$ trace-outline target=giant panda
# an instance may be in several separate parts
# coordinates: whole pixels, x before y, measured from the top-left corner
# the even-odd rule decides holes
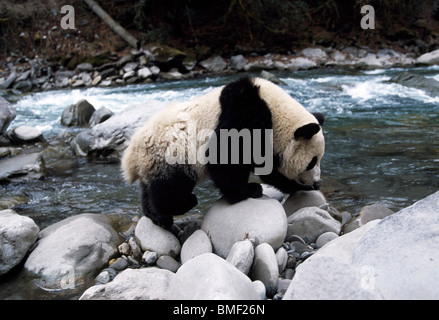
[[[271,161],[271,170],[259,176],[262,182],[272,185],[284,192],[291,194],[299,190],[315,190],[319,188],[320,174],[320,163],[324,153],[325,142],[321,126],[324,120],[323,114],[318,113],[312,114],[282,89],[270,81],[259,78],[245,77],[189,101],[173,103],[150,118],[144,126],[136,131],[122,157],[121,166],[125,180],[130,183],[139,180],[141,189],[141,201],[143,213],[156,224],[171,230],[174,215],[184,214],[197,204],[197,197],[192,193],[195,186],[210,177],[226,199],[232,204],[250,198],[262,197],[262,188],[259,183],[249,182],[249,175],[262,167],[261,163],[252,156],[250,160],[243,158],[244,153],[256,148],[262,153],[270,156],[267,160]],[[251,141],[243,141],[248,135],[242,135],[237,149],[233,149],[231,142],[225,150],[223,141],[218,141],[222,132],[234,129],[238,132],[249,132]],[[239,151],[240,155],[232,161],[232,151]]]

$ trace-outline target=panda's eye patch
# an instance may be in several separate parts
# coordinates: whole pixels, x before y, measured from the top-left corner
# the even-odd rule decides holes
[[[307,165],[306,171],[312,170],[315,166],[317,162],[317,160],[318,160],[316,156],[314,157],[313,157],[311,161],[308,166]]]

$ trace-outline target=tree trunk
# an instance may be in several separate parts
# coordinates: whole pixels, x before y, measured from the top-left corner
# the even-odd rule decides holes
[[[140,44],[138,40],[135,38],[118,23],[109,15],[93,0],[84,0],[95,14],[99,16],[110,28],[124,40],[131,46],[136,49],[139,49]]]

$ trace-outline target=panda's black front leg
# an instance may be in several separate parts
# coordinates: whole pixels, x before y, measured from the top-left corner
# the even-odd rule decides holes
[[[258,198],[262,196],[262,186],[257,183],[249,183],[248,181],[251,170],[251,168],[243,165],[225,164],[208,164],[208,170],[211,178],[217,187],[229,203],[233,204],[249,198]]]

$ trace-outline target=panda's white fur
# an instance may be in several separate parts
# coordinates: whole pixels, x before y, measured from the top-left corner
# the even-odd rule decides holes
[[[189,101],[173,103],[149,119],[147,123],[134,134],[122,158],[122,168],[125,179],[130,183],[139,180],[146,183],[157,174],[166,172],[165,153],[171,143],[181,143],[184,148],[188,146],[187,123],[195,124],[198,133],[201,129],[215,129],[221,112],[220,96],[224,87],[220,87],[206,94]],[[310,139],[294,139],[294,134],[297,129],[309,123],[318,123],[317,119],[300,104],[281,88],[269,81],[259,78],[252,78],[253,84],[259,87],[259,95],[266,103],[272,115],[273,133],[273,153],[282,155],[279,171],[289,179],[293,179],[303,184],[311,185],[320,179],[320,161],[324,152],[324,137],[321,130]],[[206,165],[197,162],[190,167],[196,172],[200,181],[207,176]],[[317,165],[311,170],[306,171],[307,166],[315,155],[318,159]]]

